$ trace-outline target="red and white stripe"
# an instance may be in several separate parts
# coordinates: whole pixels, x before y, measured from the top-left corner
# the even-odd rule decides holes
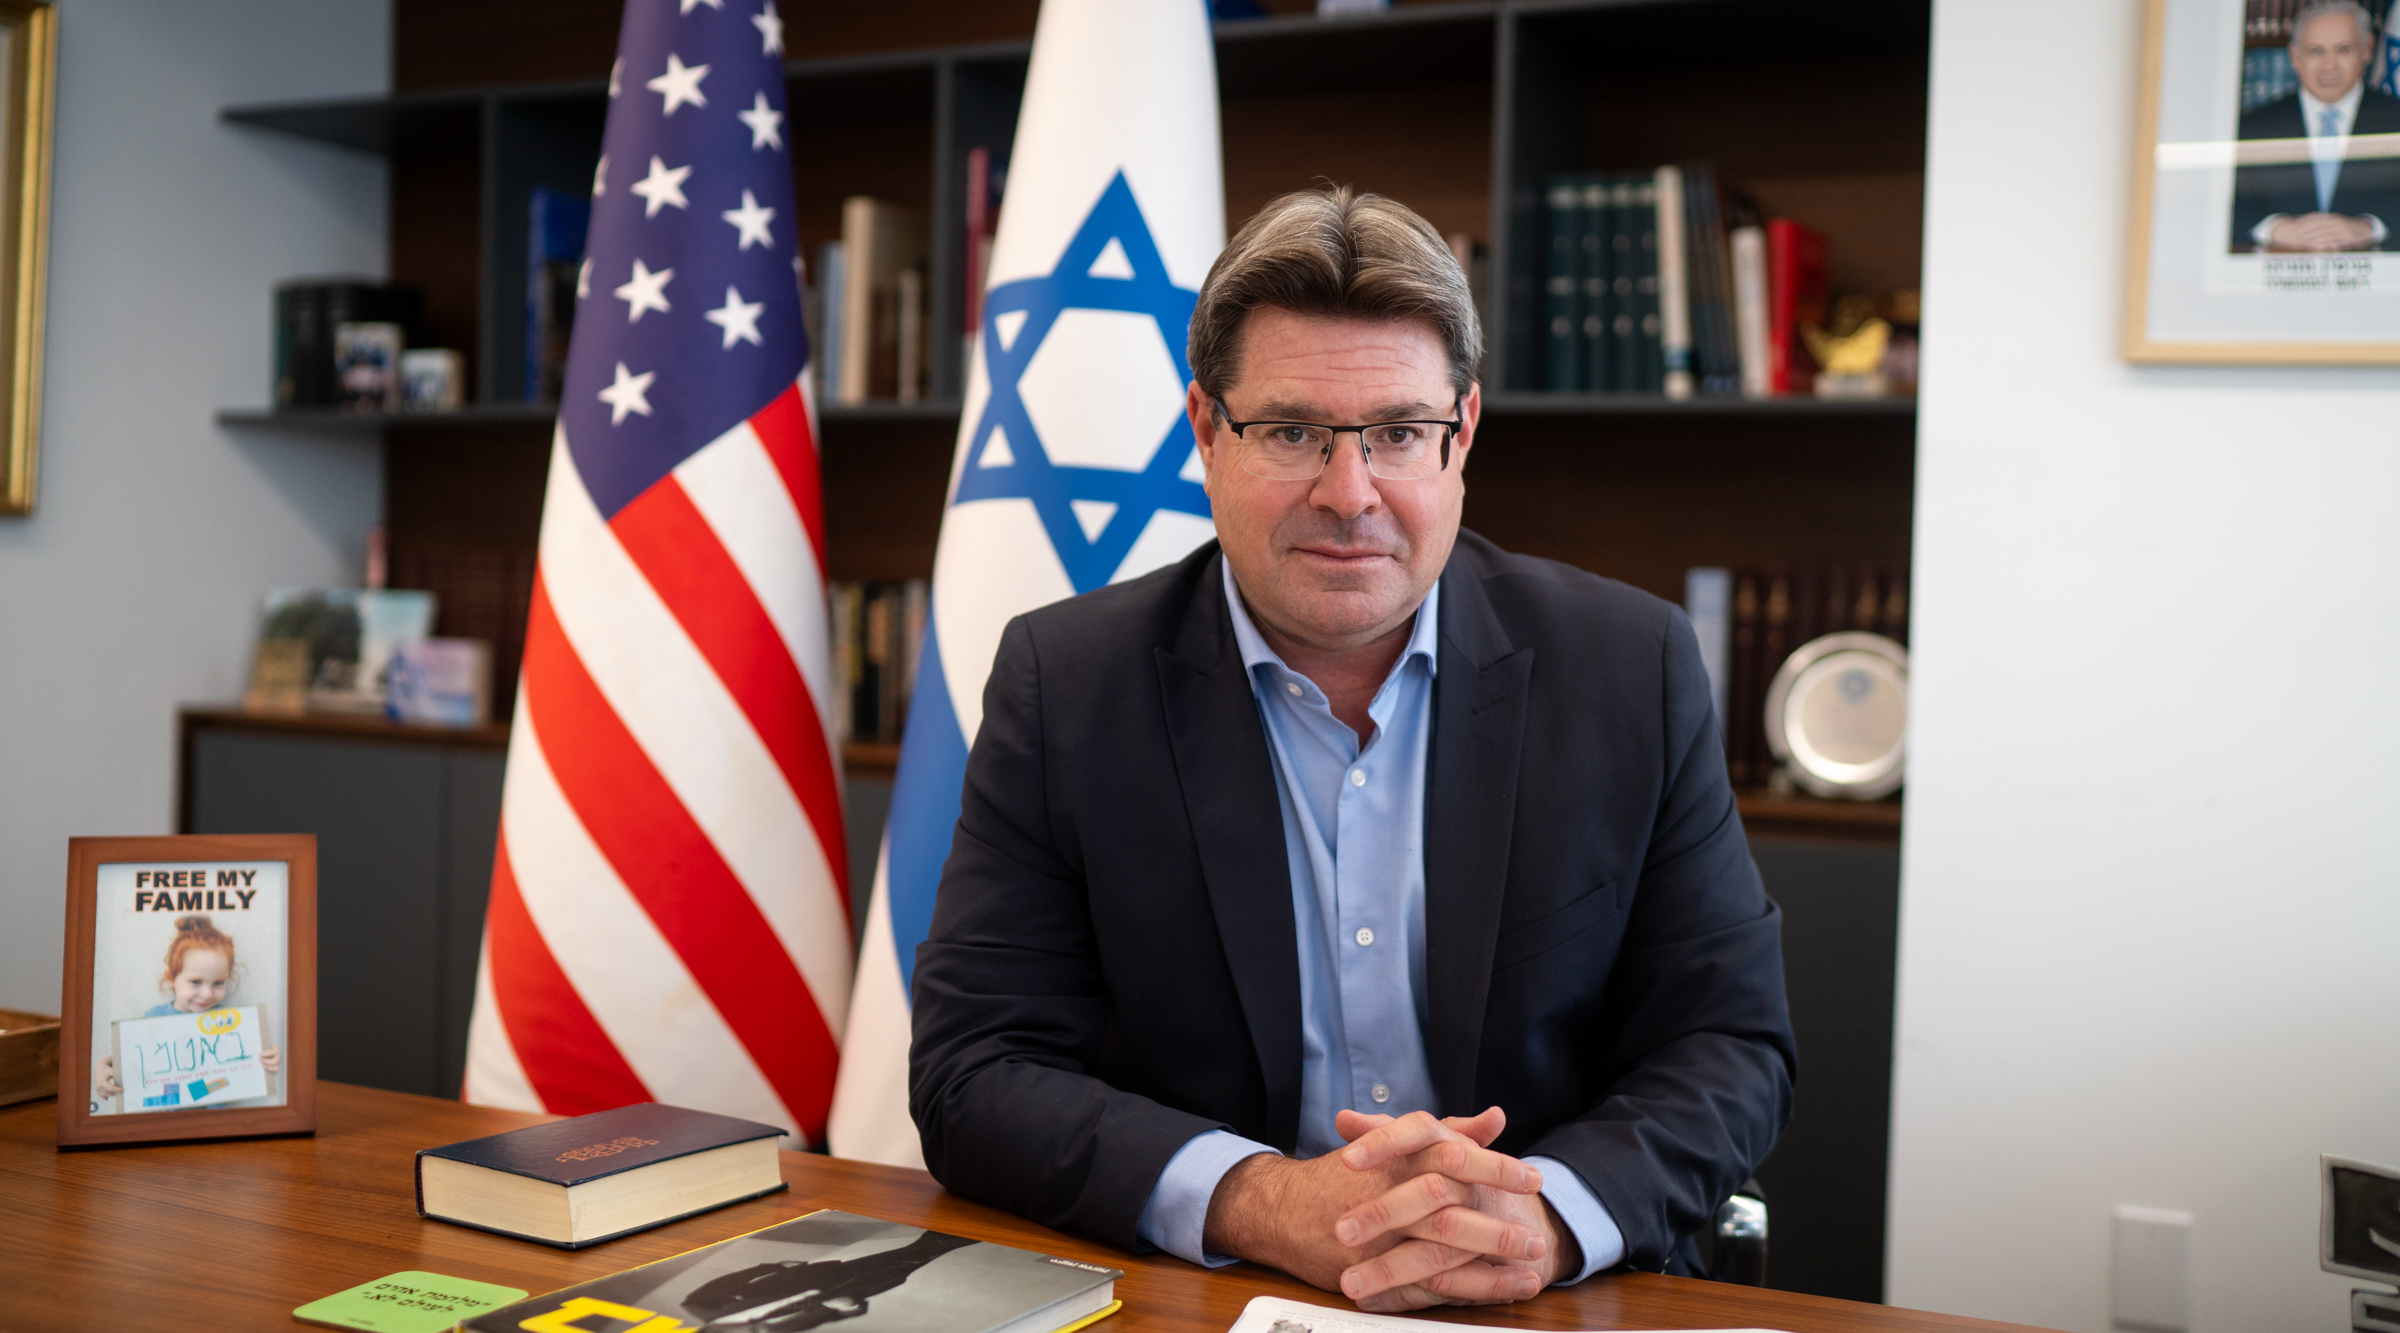
[[[787,1126],[815,1140],[823,1132],[850,992],[852,930],[831,711],[833,685],[824,580],[822,502],[810,404],[797,384],[604,521],[589,497],[562,431],[555,437],[464,1092],[468,1102],[576,1114],[649,1098]]]

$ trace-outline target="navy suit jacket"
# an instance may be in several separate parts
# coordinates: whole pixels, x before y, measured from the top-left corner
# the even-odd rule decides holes
[[[1210,543],[1175,566],[1016,618],[998,648],[928,939],[916,955],[910,1102],[930,1171],[954,1192],[1134,1250],[1138,1217],[1168,1159],[1191,1137],[1221,1127],[1290,1151],[1298,1136],[1302,1017],[1294,910],[1272,762]],[[1511,555],[1464,531],[1443,574],[1426,807],[1426,1049],[1444,1116],[1503,1106],[1510,1117],[1499,1150],[1557,1157],[1582,1175],[1621,1226],[1634,1267],[1689,1271],[1687,1238],[1767,1155],[1789,1118],[1795,1063],[1782,975],[1779,910],[1764,894],[1738,820],[1694,634],[1672,606],[1633,589],[1553,562]]]
[[[2251,234],[2259,222],[2274,214],[2297,215],[2319,211],[2313,164],[2306,160],[2295,162],[2237,166],[2230,247],[2236,253],[2260,249]],[[2374,215],[2385,223],[2388,236],[2377,249],[2400,249],[2400,157],[2346,160],[2340,169],[2328,212],[2350,215]],[[2240,118],[2238,138],[2307,140],[2308,134],[2297,92],[2253,109]],[[2364,91],[2352,125],[2351,136],[2400,133],[2400,99],[2368,89]]]

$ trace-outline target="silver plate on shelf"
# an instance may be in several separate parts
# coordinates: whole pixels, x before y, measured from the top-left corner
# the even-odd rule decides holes
[[[1882,634],[1847,632],[1819,637],[1800,647],[1780,666],[1767,691],[1764,721],[1771,750],[1798,787],[1821,797],[1875,800],[1902,786],[1907,705],[1907,651]]]

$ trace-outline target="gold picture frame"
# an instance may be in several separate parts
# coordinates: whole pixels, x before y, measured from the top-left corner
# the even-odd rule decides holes
[[[56,7],[47,0],[0,0],[0,433],[0,515],[24,515],[33,509],[37,468],[56,67]]]
[[[2387,242],[2380,252],[2315,255],[2243,252],[2241,181],[2252,168],[2308,162],[2309,140],[2254,136],[2250,100],[2269,91],[2256,74],[2277,74],[2273,44],[2289,37],[2260,27],[2259,6],[2244,0],[2146,0],[2122,351],[2128,362],[2173,364],[2400,365],[2400,242]],[[2400,155],[2400,137],[2363,124],[2347,144],[2344,170]]]

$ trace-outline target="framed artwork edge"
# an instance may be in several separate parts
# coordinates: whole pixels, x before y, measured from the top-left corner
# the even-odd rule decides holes
[[[2164,349],[2146,337],[2155,179],[2156,145],[2161,87],[2166,0],[2144,0],[2141,59],[2138,83],[2129,256],[2123,331],[2124,354],[2130,361],[2151,359]]]
[[[316,841],[309,833],[92,837],[70,837],[59,1053],[58,1146],[60,1150],[240,1138],[313,1134],[316,1061]],[[197,1108],[150,1115],[94,1115],[89,1111],[98,868],[105,864],[182,860],[280,860],[287,864],[289,895],[286,944],[284,1106],[243,1108]]]
[[[24,38],[10,58],[14,85],[21,90],[23,121],[18,143],[0,145],[0,162],[12,151],[17,157],[0,190],[11,206],[15,254],[6,257],[13,309],[4,312],[9,327],[6,401],[0,407],[0,516],[27,515],[33,510],[37,473],[46,303],[47,239],[55,112],[57,9],[53,0],[0,0],[0,17],[20,20]]]
[[[2131,230],[2121,355],[2130,363],[2177,364],[2367,366],[2400,364],[2400,342],[2195,341],[2154,339],[2148,336],[2148,309],[2157,163],[2159,112],[2163,91],[2165,30],[2169,0],[2144,0],[2131,221]]]

